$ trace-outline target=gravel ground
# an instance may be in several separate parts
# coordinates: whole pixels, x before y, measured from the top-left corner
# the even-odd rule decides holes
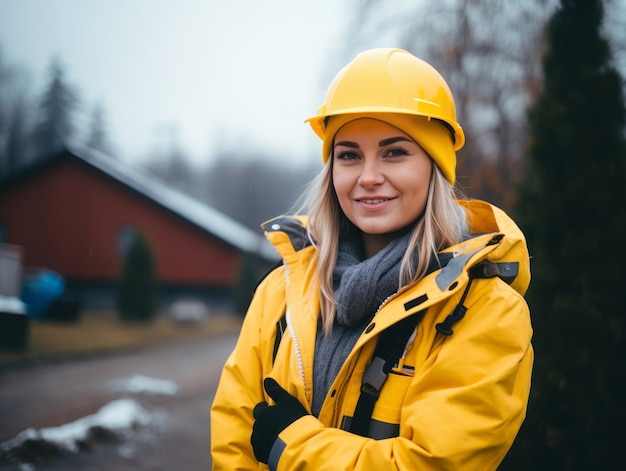
[[[12,463],[5,457],[0,462],[0,469],[25,471],[36,470],[167,470],[178,469],[186,471],[206,470],[211,468],[210,448],[209,411],[223,363],[235,344],[236,333],[223,336],[179,341],[162,346],[155,346],[138,351],[44,365],[19,368],[0,372],[0,443],[5,442],[27,428],[57,427],[94,413],[102,406],[116,399],[126,397],[136,399],[143,407],[162,418],[155,425],[137,428],[121,438],[101,436],[80,452],[47,455],[45,450],[37,450],[31,467]],[[127,378],[133,375],[141,375],[173,381],[179,386],[179,392],[173,396],[150,395],[112,391],[110,385],[112,380]]]

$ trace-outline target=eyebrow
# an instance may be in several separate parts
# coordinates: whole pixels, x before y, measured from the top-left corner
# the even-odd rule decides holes
[[[379,147],[383,147],[401,141],[412,142],[411,140],[405,137],[401,136],[396,136],[398,137],[393,137],[381,140],[379,143]],[[343,146],[353,148],[359,148],[358,143],[351,141],[342,141],[335,143],[334,147]]]

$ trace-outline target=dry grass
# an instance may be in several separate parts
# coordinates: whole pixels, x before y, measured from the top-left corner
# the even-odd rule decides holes
[[[30,326],[28,348],[22,352],[0,352],[0,368],[20,364],[100,354],[140,348],[161,343],[191,338],[207,337],[239,331],[241,320],[232,315],[216,315],[208,317],[204,322],[195,324],[179,324],[164,316],[160,316],[153,323],[126,323],[119,320],[114,312],[105,311],[85,312],[77,324],[67,324],[44,322],[32,322]]]

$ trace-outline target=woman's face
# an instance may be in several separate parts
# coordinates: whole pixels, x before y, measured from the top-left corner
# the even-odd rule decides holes
[[[387,123],[373,119],[363,118],[348,123],[339,130],[335,136],[333,150],[333,184],[341,208],[348,219],[364,233],[367,253],[369,240],[376,246],[374,253],[396,237],[398,232],[413,224],[425,209],[432,170],[432,161],[423,149],[405,133]],[[368,256],[373,254],[370,249]]]

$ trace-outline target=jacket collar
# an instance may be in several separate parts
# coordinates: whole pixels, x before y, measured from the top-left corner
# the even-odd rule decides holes
[[[450,258],[445,267],[430,275],[434,276],[435,286],[442,293],[451,291],[451,287],[460,277],[481,263],[490,265],[489,270],[503,270],[502,276],[515,290],[524,295],[530,283],[530,259],[523,233],[511,218],[499,208],[480,200],[459,200],[458,204],[466,210],[470,231],[470,238],[443,251],[440,256]],[[288,263],[299,259],[297,253],[312,245],[306,229],[307,216],[281,216],[267,222],[262,225],[268,239],[272,242],[283,259]],[[504,277],[507,265],[510,273],[508,279]],[[309,251],[305,251],[308,259],[310,255]],[[514,267],[515,274],[511,271]]]

